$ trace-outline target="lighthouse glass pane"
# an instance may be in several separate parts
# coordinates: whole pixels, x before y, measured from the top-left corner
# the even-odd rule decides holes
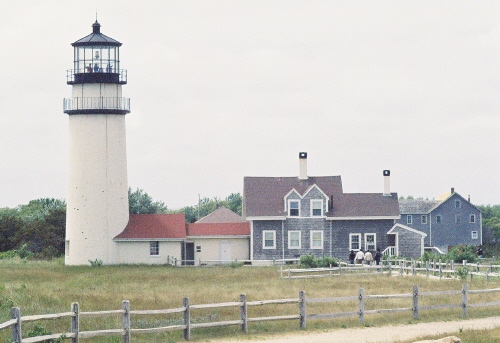
[[[75,47],[75,73],[86,73],[101,72],[116,73],[119,67],[119,62],[117,57],[118,51],[118,47],[108,46],[84,46],[84,47]]]

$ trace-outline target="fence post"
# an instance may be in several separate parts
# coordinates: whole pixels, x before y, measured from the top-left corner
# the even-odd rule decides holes
[[[467,284],[463,284],[462,291],[462,313],[463,317],[467,317],[468,315],[468,286]]]
[[[442,278],[442,274],[443,276],[442,269],[442,262],[440,258],[439,261],[439,276],[441,280]]]
[[[416,273],[416,262],[413,258],[412,260],[412,275],[415,275]]]
[[[21,312],[19,307],[15,307],[11,308],[11,319],[15,319],[17,320],[16,324],[12,326],[12,339],[13,343],[21,343],[22,341],[21,319]]]
[[[306,320],[307,316],[306,311],[306,292],[304,291],[300,291],[299,294],[300,304],[299,302],[300,327],[301,329],[305,329],[306,327]]]
[[[452,259],[450,262],[450,269],[454,271],[455,271],[454,262]]]
[[[283,266],[281,266],[280,269],[280,277],[283,278]]]
[[[71,308],[71,310],[74,314],[72,318],[71,319],[71,333],[75,334],[74,338],[71,339],[72,343],[78,343],[79,341],[79,304],[77,303],[72,303]]]
[[[490,262],[490,273],[493,273],[493,262]]]
[[[477,262],[476,267],[476,271],[479,272],[480,272],[480,269],[479,265],[480,267],[480,262]]]
[[[240,301],[242,304],[240,307],[240,315],[242,322],[241,329],[246,333],[248,333],[248,322],[247,309],[247,305],[246,294],[240,294]]]
[[[390,256],[388,259],[389,273],[389,275],[392,276],[392,262],[390,260]]]
[[[184,332],[184,339],[188,341],[190,341],[190,309],[189,298],[184,298],[183,301],[183,307],[185,308],[184,315],[184,323],[185,327]]]
[[[400,261],[399,260],[400,272],[399,270],[400,275],[403,275],[404,261],[403,263]]]
[[[359,301],[359,321],[360,323],[364,323],[364,312],[365,306],[364,289],[362,288],[360,288],[358,293]]]
[[[429,277],[429,261],[426,261],[426,277]]]
[[[413,287],[413,318],[415,319],[419,319],[419,315],[418,300],[418,287],[419,286],[415,285]]]
[[[124,312],[122,319],[123,328],[124,332],[123,339],[123,343],[129,343],[130,341],[130,328],[131,324],[130,311],[130,301],[126,300],[122,301],[122,308]]]

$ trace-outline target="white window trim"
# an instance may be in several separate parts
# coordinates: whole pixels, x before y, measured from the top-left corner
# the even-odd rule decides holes
[[[301,231],[299,230],[290,230],[292,231],[288,231],[288,249],[292,250],[293,249],[301,249]],[[299,237],[298,236],[299,243],[298,247],[294,246],[293,248],[291,245],[291,234],[293,233],[298,233]]]
[[[358,251],[360,250],[362,246],[361,233],[350,233],[349,236],[349,250]],[[353,237],[356,236],[358,237],[358,241],[359,247],[358,249],[354,249],[352,246],[353,240],[352,242],[352,237]]]
[[[323,217],[324,215],[324,203],[323,199],[310,199],[310,216],[313,217]],[[320,202],[321,204],[321,214],[317,216],[313,215],[313,202]]]
[[[478,231],[471,231],[471,239],[478,239]]]
[[[321,230],[314,230],[310,231],[310,248],[313,249],[323,249],[324,241],[323,231]],[[313,244],[313,235],[316,233],[320,233],[321,237],[321,242],[320,246],[316,247]]]
[[[301,203],[300,199],[288,199],[287,203],[288,207],[287,208],[287,215],[290,217],[300,217],[301,215]],[[296,216],[291,216],[290,213],[291,208],[290,203],[292,202],[298,202],[298,215]]]
[[[407,225],[412,225],[413,221],[413,219],[412,215],[407,215],[406,222]]]
[[[149,256],[152,257],[159,257],[160,255],[160,242],[158,241],[150,241],[149,244]],[[157,244],[157,254],[152,254],[152,244],[155,243]]]
[[[263,230],[262,233],[262,241],[263,249],[276,249],[276,231],[274,230]],[[273,237],[273,246],[271,247],[269,247],[265,245],[266,239],[266,233],[272,233]]]
[[[371,251],[375,251],[377,246],[377,238],[376,233],[365,233],[364,238],[364,247],[365,251],[369,250]],[[372,236],[374,237],[373,248],[368,248],[367,236]]]
[[[426,215],[421,215],[421,224],[427,224],[428,222],[428,216]]]
[[[469,217],[469,222],[472,223],[476,223],[476,216],[475,214],[471,214]]]

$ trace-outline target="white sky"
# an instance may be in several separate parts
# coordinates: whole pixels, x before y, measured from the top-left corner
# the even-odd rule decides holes
[[[71,86],[66,84],[66,70],[72,68],[73,48],[69,44],[91,33],[97,9],[101,32],[121,42],[121,67],[128,70],[128,84],[122,87],[124,96],[131,98],[131,113],[126,116],[129,186],[142,188],[156,200],[162,200],[173,209],[196,204],[200,197],[223,197],[242,190],[244,176],[297,176],[299,171],[298,152],[308,151],[308,174],[317,176],[342,175],[345,192],[383,192],[383,169],[391,169],[391,190],[399,194],[434,198],[452,188],[476,204],[500,204],[500,63],[500,1],[183,1],[91,1],[33,0],[4,2],[0,11],[1,72],[0,95],[0,207],[13,207],[41,197],[66,198],[67,178],[68,116],[62,112],[62,99],[71,96]]]

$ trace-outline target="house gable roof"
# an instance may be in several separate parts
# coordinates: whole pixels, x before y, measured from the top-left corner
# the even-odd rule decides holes
[[[242,222],[216,223],[201,223],[199,222],[187,224],[187,236],[191,238],[195,237],[218,236],[250,236],[250,223],[246,221]]]
[[[184,214],[130,214],[128,223],[124,230],[113,239],[118,241],[123,240],[166,240],[171,239],[176,240],[186,238],[186,227]]]
[[[231,223],[246,222],[241,216],[236,213],[225,207],[221,207],[204,217],[198,220],[196,223]]]
[[[347,218],[360,217],[384,217],[399,218],[400,215],[397,194],[392,192],[390,196],[386,196],[381,193],[344,193],[336,198],[333,198],[333,207],[328,216],[333,217]]]
[[[341,176],[329,176],[325,177],[309,177],[303,181],[295,177],[244,177],[244,217],[285,217],[287,213],[283,203],[283,198],[294,190],[299,194],[305,194],[316,186],[330,200],[332,209],[325,213],[330,219],[355,218],[378,218],[382,217],[399,218],[399,208],[397,194],[393,193],[389,196],[385,196],[381,193],[343,193]]]
[[[342,194],[342,185],[340,176],[327,176],[325,177],[312,177],[302,180],[297,177],[245,177],[244,182],[243,199],[244,217],[265,216],[282,216],[286,215],[283,204],[283,200],[288,193],[294,189],[299,195],[305,193],[311,186],[315,184],[327,195]]]
[[[434,208],[439,205],[443,201],[436,200],[412,199],[402,199],[398,201],[401,214],[426,214],[430,212]]]
[[[415,233],[420,235],[423,237],[427,237],[427,234],[423,232],[410,227],[404,225],[399,223],[397,223],[386,233],[389,234],[393,234],[397,233],[397,228],[399,228]]]

